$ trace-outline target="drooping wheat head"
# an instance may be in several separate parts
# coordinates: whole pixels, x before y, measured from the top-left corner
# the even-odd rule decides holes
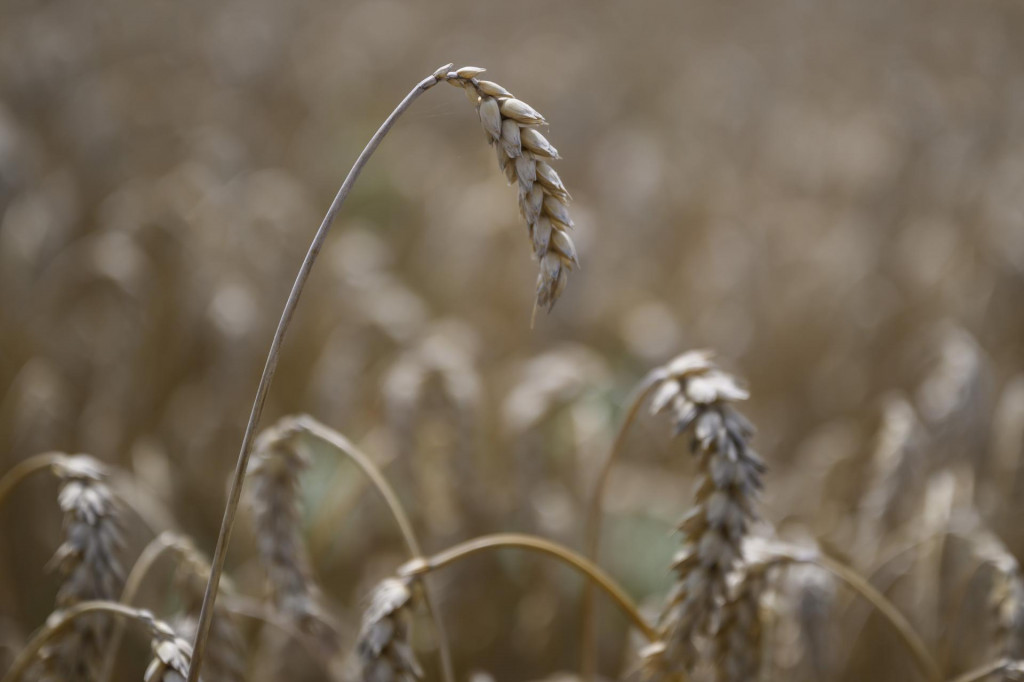
[[[119,556],[123,548],[122,527],[122,505],[105,482],[106,470],[100,462],[86,455],[76,455],[62,458],[53,468],[60,482],[58,502],[64,517],[61,543],[47,568],[56,571],[64,578],[56,596],[56,610],[63,610],[85,600],[117,600],[123,587],[124,573]],[[45,670],[59,679],[70,681],[98,679],[102,664],[102,655],[110,635],[111,623],[109,616],[102,614],[90,614],[77,620],[72,630],[42,652]]]
[[[563,291],[570,271],[579,266],[576,249],[568,233],[573,224],[566,207],[571,197],[549,162],[559,158],[558,152],[536,128],[547,123],[542,115],[499,84],[476,78],[485,70],[477,67],[464,67],[445,74],[445,80],[452,85],[464,88],[471,103],[476,107],[489,143],[495,147],[499,166],[509,182],[518,184],[520,211],[528,226],[533,252],[540,265],[536,295],[536,307],[551,309]]]
[[[423,672],[411,646],[411,625],[414,597],[411,584],[404,579],[390,578],[380,583],[372,594],[369,605],[364,613],[357,649],[364,682],[411,682],[423,678]]]
[[[157,622],[153,628],[151,643],[153,657],[144,674],[144,682],[185,682],[187,675],[192,653],[191,646],[167,625]]]
[[[338,647],[338,629],[322,602],[320,590],[313,579],[311,566],[301,532],[299,498],[299,474],[308,464],[308,459],[298,446],[301,428],[294,418],[286,418],[264,431],[257,439],[248,472],[250,481],[249,502],[257,534],[258,549],[276,608],[287,617],[293,620],[300,630],[317,640],[329,656]]]
[[[683,539],[683,546],[674,559],[675,585],[660,617],[669,660],[685,669],[692,669],[697,661],[696,637],[713,635],[715,621],[728,595],[728,575],[740,559],[749,521],[755,518],[755,500],[762,485],[763,461],[747,444],[754,431],[752,425],[734,409],[733,403],[748,398],[748,392],[730,375],[715,367],[708,352],[690,352],[676,358],[666,366],[665,378],[654,392],[651,408],[654,413],[668,411],[674,421],[676,435],[691,434],[691,451],[696,455],[700,471],[693,508],[679,526]]]

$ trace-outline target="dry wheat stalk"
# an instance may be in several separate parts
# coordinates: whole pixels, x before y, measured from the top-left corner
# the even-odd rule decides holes
[[[101,463],[85,454],[61,458],[53,467],[60,482],[58,502],[63,514],[63,541],[48,565],[48,569],[58,570],[64,580],[57,593],[56,610],[62,610],[84,601],[118,599],[123,585],[124,573],[118,555],[123,548],[121,504],[104,481],[107,473]],[[91,614],[76,621],[73,630],[41,653],[47,672],[67,681],[97,679],[102,667],[102,655],[110,635],[111,621],[106,614]]]
[[[279,611],[295,622],[301,631],[317,640],[329,656],[338,647],[338,629],[323,604],[320,591],[313,579],[309,559],[301,536],[299,502],[299,474],[308,464],[307,458],[298,448],[297,440],[303,430],[294,418],[286,418],[264,431],[256,441],[248,472],[251,485],[249,500],[256,528],[259,554],[266,573],[275,605]]]
[[[408,682],[423,678],[423,672],[411,647],[411,622],[414,599],[409,580],[390,578],[381,582],[375,590],[364,614],[357,649],[364,682]]]
[[[727,576],[741,556],[748,523],[755,515],[754,505],[765,467],[761,458],[747,445],[754,428],[731,406],[734,402],[746,399],[748,394],[733,377],[716,368],[709,352],[684,353],[665,366],[665,376],[652,397],[651,412],[670,411],[677,435],[692,434],[691,450],[699,460],[700,474],[693,509],[679,526],[685,541],[674,561],[676,584],[661,615],[661,623],[669,660],[685,669],[692,669],[697,660],[696,637],[713,634],[714,622],[727,595]]]
[[[536,307],[552,308],[564,289],[569,272],[579,265],[576,249],[568,233],[573,224],[566,206],[571,197],[549,162],[559,158],[558,152],[536,128],[546,123],[543,116],[497,83],[476,78],[485,70],[477,67],[465,67],[446,73],[445,80],[450,84],[464,88],[471,103],[476,106],[489,143],[495,147],[499,166],[510,183],[518,183],[520,211],[527,224],[534,254],[540,264],[536,296]]]

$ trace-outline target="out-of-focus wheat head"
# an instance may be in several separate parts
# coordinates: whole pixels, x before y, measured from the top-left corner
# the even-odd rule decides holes
[[[101,463],[85,454],[62,458],[53,468],[60,481],[58,502],[63,514],[63,541],[48,566],[61,574],[63,582],[57,593],[56,610],[65,609],[83,601],[100,600],[118,600],[123,585],[124,575],[119,555],[123,548],[121,512],[121,504],[105,482],[106,472]],[[69,681],[97,679],[102,663],[102,655],[110,635],[111,621],[106,614],[90,614],[76,620],[72,631],[63,635],[41,654],[46,671],[57,679]]]
[[[373,592],[368,606],[364,613],[357,649],[364,682],[411,682],[423,678],[423,672],[411,647],[411,623],[414,600],[412,588],[406,580],[390,578],[380,583]]]
[[[477,67],[463,67],[444,76],[448,83],[464,88],[471,103],[476,106],[489,143],[495,147],[500,168],[510,183],[518,183],[520,211],[528,226],[533,252],[540,265],[536,296],[536,306],[551,309],[563,291],[570,271],[579,266],[576,248],[567,231],[574,225],[566,208],[571,197],[549,162],[559,158],[558,152],[536,128],[547,123],[542,115],[499,84],[476,78],[485,70]]]
[[[157,623],[153,630],[151,645],[153,657],[144,674],[144,682],[184,682],[187,676],[192,653],[192,649],[188,642],[176,635],[173,630],[165,625]]]
[[[338,648],[338,629],[322,601],[321,593],[313,578],[312,570],[301,532],[299,502],[299,474],[309,463],[297,442],[301,435],[301,427],[294,418],[285,418],[262,433],[257,440],[249,467],[249,502],[256,531],[259,554],[265,570],[275,606],[304,632],[317,640],[328,655]]]
[[[748,393],[734,378],[715,367],[708,352],[698,351],[679,356],[665,367],[665,377],[655,390],[651,405],[652,412],[668,411],[673,419],[677,436],[688,432],[692,436],[691,450],[697,456],[700,473],[693,508],[679,526],[683,539],[683,546],[674,558],[675,585],[660,616],[670,661],[691,670],[698,659],[697,637],[714,635],[716,620],[728,595],[728,575],[742,555],[742,547],[749,521],[755,517],[755,499],[762,485],[763,461],[747,444],[753,433],[753,426],[733,408],[734,402],[747,399]]]

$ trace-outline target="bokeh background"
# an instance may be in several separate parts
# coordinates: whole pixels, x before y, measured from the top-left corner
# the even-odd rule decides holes
[[[709,347],[752,388],[746,413],[760,429],[754,443],[770,466],[762,509],[775,534],[823,547],[869,574],[888,550],[930,523],[970,514],[997,531],[1013,554],[1024,550],[1019,490],[1024,418],[1024,8],[1011,0],[564,2],[244,1],[2,0],[0,7],[0,472],[41,450],[83,451],[124,470],[208,554],[214,545],[233,463],[270,338],[295,271],[336,188],[369,135],[414,83],[446,62],[477,65],[546,116],[572,206],[582,266],[555,309],[529,326],[536,268],[516,206],[463,94],[442,84],[420,99],[381,146],[337,220],[288,337],[264,422],[304,411],[346,434],[373,454],[393,477],[430,550],[485,531],[537,532],[579,548],[585,501],[632,385],[648,370],[685,349]],[[460,671],[488,670],[501,680],[528,679],[578,667],[578,577],[534,557],[502,553],[437,577]],[[611,489],[603,564],[636,598],[656,606],[671,580],[672,526],[690,504],[692,461],[661,419],[643,417]],[[402,562],[402,547],[384,508],[336,454],[317,449],[303,487],[307,536],[316,575],[341,622],[355,630],[368,588]],[[796,576],[800,603],[778,597],[768,679],[903,679],[911,672],[884,623],[867,622],[847,595],[817,575]],[[51,611],[58,577],[41,572],[59,539],[53,480],[27,482],[0,513],[0,666]],[[966,570],[941,556],[904,562],[884,587],[943,656],[948,675],[985,660],[984,576],[962,589],[981,590],[972,611],[943,596]],[[911,406],[919,443],[895,490],[906,510],[865,530],[865,501],[884,476],[872,462],[893,405]],[[601,608],[602,672],[612,676],[628,665],[632,644],[617,612]],[[251,529],[237,532],[228,566],[241,591],[262,593]],[[150,536],[129,523],[127,565]],[[161,580],[142,601],[161,612]],[[800,639],[815,616],[822,641]]]

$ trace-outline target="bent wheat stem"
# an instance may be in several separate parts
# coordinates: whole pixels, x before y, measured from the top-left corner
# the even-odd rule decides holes
[[[588,507],[585,525],[584,556],[591,561],[597,562],[599,558],[604,495],[612,471],[623,450],[627,433],[647,398],[663,378],[663,368],[658,368],[648,373],[636,388],[627,413],[619,428],[614,441],[597,479]],[[597,632],[593,614],[594,608],[594,592],[593,584],[589,582],[584,586],[581,607],[581,677],[585,680],[593,680],[596,669],[596,638]]]
[[[308,416],[304,415],[297,418],[297,424],[300,429],[329,444],[345,455],[357,465],[380,493],[392,514],[399,528],[412,560],[421,558],[423,553],[408,516],[399,498],[385,476],[368,456],[344,436]],[[447,635],[425,580],[421,580],[424,604],[433,623],[437,635],[443,671],[448,679],[454,679],[453,666]]]
[[[512,533],[501,533],[479,537],[462,543],[429,557],[413,560],[399,569],[399,575],[403,577],[414,577],[443,567],[478,553],[508,547],[530,550],[551,556],[576,569],[608,594],[622,611],[651,643],[659,639],[658,632],[640,614],[631,598],[599,567],[584,557],[554,542],[535,536]]]
[[[99,600],[81,602],[65,610],[53,614],[45,626],[38,631],[20,652],[12,665],[0,682],[18,682],[43,647],[52,639],[73,625],[77,619],[91,613],[105,613],[124,617],[153,629],[154,620],[152,614],[146,611],[129,607],[115,602]]]
[[[940,668],[921,639],[901,612],[880,592],[862,576],[851,568],[824,555],[814,552],[782,557],[789,564],[810,564],[815,565],[829,572],[863,597],[893,626],[902,641],[912,655],[919,670],[929,682],[940,682],[942,675]]]
[[[146,545],[131,569],[125,582],[120,599],[120,603],[126,606],[131,606],[145,578],[154,564],[166,550],[173,548],[173,533],[163,532]],[[114,625],[106,652],[100,681],[108,682],[112,679],[116,657],[124,632],[124,621],[119,620]]]
[[[994,674],[1005,672],[1011,672],[1018,675],[1024,672],[1024,661],[1016,661],[1009,658],[1004,658],[999,660],[988,663],[972,670],[968,671],[953,679],[949,682],[978,682]]]
[[[51,467],[61,462],[67,455],[57,452],[49,452],[30,457],[18,463],[0,479],[0,508],[7,497],[18,485],[32,474]]]
[[[387,118],[363,149],[335,196],[311,243],[294,282],[278,323],[260,379],[238,456],[213,557],[210,577],[203,597],[187,682],[198,682],[213,616],[213,604],[216,598],[247,469],[253,440],[277,366],[282,343],[312,268],[322,248],[334,219],[369,159],[398,119],[422,93],[436,85],[447,72],[450,63],[418,83]]]

